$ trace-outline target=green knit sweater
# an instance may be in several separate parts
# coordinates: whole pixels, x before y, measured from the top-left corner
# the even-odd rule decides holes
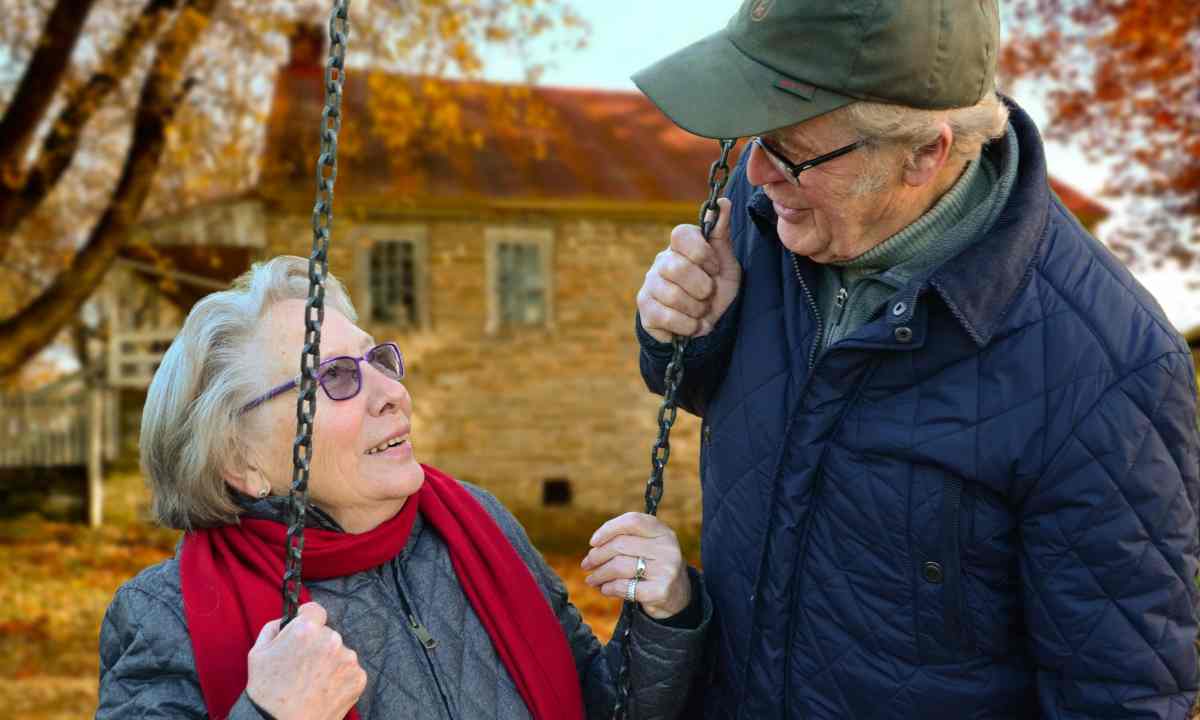
[[[1006,203],[1017,174],[1018,151],[1015,133],[1009,127],[1005,142],[988,145],[979,160],[971,162],[955,184],[931,209],[907,227],[858,257],[844,263],[823,265],[817,290],[817,300],[825,326],[822,342],[822,352],[836,342],[848,336],[878,315],[894,293],[916,278],[924,276],[980,239]]]

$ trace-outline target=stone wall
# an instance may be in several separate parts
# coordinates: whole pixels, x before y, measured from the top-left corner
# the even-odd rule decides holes
[[[545,480],[564,479],[571,485],[571,509],[609,515],[641,508],[660,399],[648,393],[639,375],[633,325],[634,297],[654,256],[667,243],[674,221],[612,220],[595,217],[512,214],[484,220],[405,218],[404,225],[423,225],[427,244],[428,327],[408,332],[363,324],[376,337],[397,339],[405,357],[414,404],[413,444],[418,458],[489,489],[509,506],[519,511],[541,505]],[[486,232],[489,227],[548,228],[552,229],[552,323],[545,327],[487,332]],[[672,451],[662,515],[684,532],[694,532],[699,520],[698,419],[681,412],[672,437]],[[339,220],[331,253],[331,270],[348,285],[358,305],[367,291],[361,260],[355,258],[387,224]],[[272,220],[267,253],[307,255],[311,241],[308,217],[288,216]]]

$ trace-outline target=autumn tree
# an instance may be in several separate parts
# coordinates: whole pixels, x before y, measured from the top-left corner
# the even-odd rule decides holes
[[[130,231],[144,216],[178,209],[215,188],[232,193],[253,184],[275,69],[286,59],[288,34],[301,22],[326,25],[331,2],[263,0],[0,0],[0,165],[0,342],[0,378],[9,376],[73,322],[118,255],[130,251]],[[364,64],[415,77],[445,75],[470,79],[481,74],[487,53],[510,53],[522,60],[528,78],[537,79],[543,55],[559,50],[547,37],[581,43],[585,30],[565,0],[476,0],[373,0],[351,4],[350,77]],[[456,123],[455,98],[425,91],[431,86],[417,82],[380,92],[381,128],[395,127],[408,152],[452,150],[456,144],[473,142]],[[494,103],[507,114],[497,122],[516,124],[511,103]]]
[[[1170,259],[1185,265],[1195,262],[1200,232],[1200,4],[1194,0],[1012,0],[1006,4],[1010,40],[1001,58],[1009,79],[1035,78],[1046,82],[1051,119],[1046,131],[1050,138],[1081,145],[1091,158],[1112,161],[1113,173],[1106,192],[1131,202],[1131,216],[1109,237],[1110,245],[1129,262],[1160,264]]]

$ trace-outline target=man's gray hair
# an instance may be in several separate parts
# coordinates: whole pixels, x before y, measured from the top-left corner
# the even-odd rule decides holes
[[[248,446],[241,407],[266,390],[268,381],[248,347],[270,307],[283,300],[308,298],[308,259],[282,255],[263,263],[257,263],[235,280],[231,289],[210,294],[195,304],[165,355],[150,384],[142,416],[140,443],[141,465],[153,494],[152,515],[163,526],[185,530],[236,523],[239,509],[222,474],[247,461]],[[325,308],[337,310],[354,323],[358,316],[343,285],[331,275],[326,275]]]
[[[994,91],[988,93],[979,102],[972,106],[947,110],[922,110],[899,105],[861,101],[852,103],[833,112],[841,115],[838,120],[845,123],[861,138],[867,140],[869,148],[900,146],[906,149],[905,163],[911,163],[917,151],[937,140],[941,122],[946,122],[950,127],[954,137],[948,160],[952,163],[975,160],[980,154],[984,145],[1004,134],[1009,114],[1008,108]],[[867,172],[858,189],[862,192],[870,192],[886,180],[886,173],[881,175],[881,168],[874,167]]]

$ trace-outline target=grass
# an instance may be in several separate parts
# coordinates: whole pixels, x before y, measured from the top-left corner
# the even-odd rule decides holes
[[[117,587],[145,567],[172,556],[179,533],[153,527],[144,519],[146,496],[140,477],[133,471],[112,475],[106,485],[106,525],[96,530],[74,523],[52,521],[32,514],[0,521],[0,556],[5,557],[5,575],[0,587],[0,715],[50,720],[93,717],[97,703],[98,681],[97,639],[102,616]],[[547,562],[566,580],[573,601],[601,639],[608,639],[620,609],[619,601],[603,597],[583,583],[584,573],[578,568],[592,530],[601,524],[590,517],[570,519],[534,511],[520,514],[531,523],[529,534],[544,545]]]

